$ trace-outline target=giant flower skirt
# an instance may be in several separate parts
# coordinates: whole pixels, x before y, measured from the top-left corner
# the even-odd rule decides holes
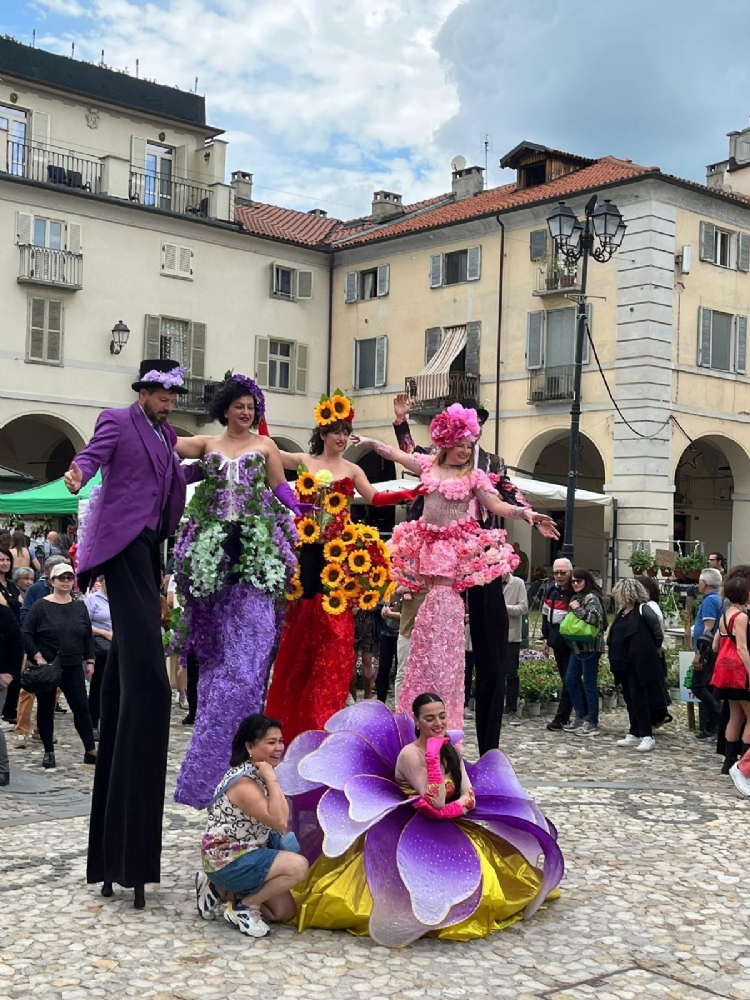
[[[311,867],[306,880],[293,891],[298,907],[297,928],[320,927],[370,935],[379,944],[398,948],[426,934],[459,940],[484,936],[520,918],[531,917],[560,882],[564,866],[555,831],[519,783],[505,755],[494,749],[466,768],[476,796],[476,808],[462,820],[433,820],[418,812],[395,781],[396,760],[402,748],[414,740],[413,722],[403,714],[393,716],[382,703],[367,701],[336,713],[323,730],[304,733],[293,742],[277,772],[282,788],[291,801],[293,827]]]

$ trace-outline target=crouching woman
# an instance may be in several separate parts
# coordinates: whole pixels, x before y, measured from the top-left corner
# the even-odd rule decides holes
[[[208,822],[202,845],[203,871],[196,874],[196,905],[202,918],[212,919],[220,903],[227,902],[224,918],[249,937],[263,937],[269,933],[268,922],[286,922],[296,915],[296,907],[289,890],[306,877],[308,867],[293,833],[288,833],[289,806],[274,773],[284,751],[280,722],[261,714],[253,714],[243,719],[234,735],[229,769],[219,783],[208,807]]]

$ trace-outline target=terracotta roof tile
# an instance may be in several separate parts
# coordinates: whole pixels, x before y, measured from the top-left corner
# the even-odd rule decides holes
[[[256,202],[249,204],[238,204],[235,208],[235,218],[246,232],[256,235],[312,247],[324,245],[333,230],[340,226],[340,220]]]

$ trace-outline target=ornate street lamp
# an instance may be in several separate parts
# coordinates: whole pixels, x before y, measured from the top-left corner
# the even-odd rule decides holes
[[[119,355],[124,347],[127,343],[130,333],[129,328],[124,324],[122,320],[119,320],[112,329],[111,334],[112,339],[110,345],[110,353],[113,355]]]

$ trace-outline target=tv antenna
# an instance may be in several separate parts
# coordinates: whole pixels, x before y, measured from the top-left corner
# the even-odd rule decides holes
[[[456,155],[451,162],[451,167],[454,172],[463,170],[466,166],[466,158],[461,155]]]
[[[485,188],[489,187],[488,181],[489,153],[492,151],[493,139],[492,133],[486,132],[480,134],[480,138],[484,148],[485,167],[484,182]]]

